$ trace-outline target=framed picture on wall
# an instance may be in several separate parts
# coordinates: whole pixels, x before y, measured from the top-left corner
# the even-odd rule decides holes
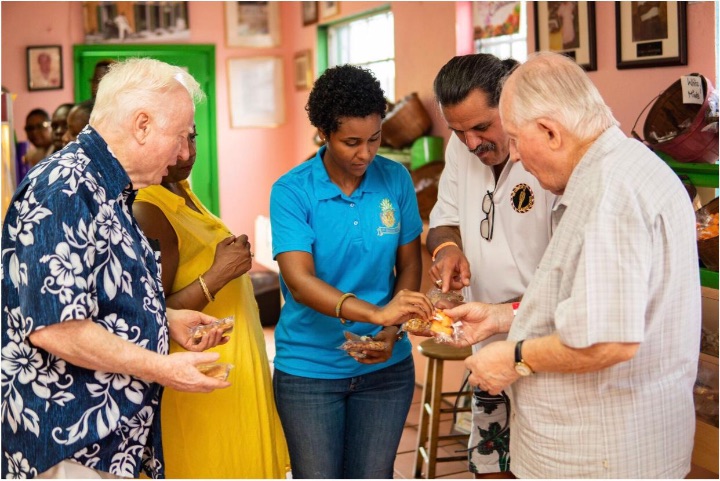
[[[536,51],[551,51],[560,53],[571,58],[586,71],[595,71],[597,67],[596,40],[595,2],[587,1],[551,1],[534,2],[535,38]]]
[[[323,19],[337,15],[339,12],[339,2],[335,1],[320,1],[320,17]]]
[[[474,39],[484,39],[491,38],[519,33],[520,29],[520,21],[522,6],[520,1],[499,1],[495,2],[479,1],[472,2],[473,12],[473,27]]]
[[[687,1],[651,2],[615,2],[616,30],[616,53],[618,69],[659,67],[666,66],[687,65],[687,30],[686,15]]]
[[[295,73],[294,77],[295,79],[294,83],[297,90],[302,90],[310,88],[313,82],[312,61],[311,50],[303,50],[303,51],[296,53],[294,57],[294,69]]]
[[[62,48],[59,44],[50,46],[30,46],[26,48],[27,74],[27,82],[28,90],[32,91],[47,90],[55,90],[63,88],[63,79]]]
[[[263,127],[277,127],[285,121],[285,115],[283,93],[283,65],[281,57],[257,57],[253,58],[243,58],[229,59],[227,69],[230,107],[231,127],[236,128]]]
[[[246,1],[225,2],[226,42],[228,47],[255,47],[262,48],[280,46],[280,26],[279,3],[268,1],[260,2]]]
[[[318,22],[318,1],[301,1],[301,7],[302,25],[307,26]]]

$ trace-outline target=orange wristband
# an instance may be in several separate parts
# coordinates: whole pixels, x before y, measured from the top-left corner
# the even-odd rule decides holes
[[[432,261],[434,262],[439,251],[445,247],[453,245],[454,246],[459,247],[455,242],[449,241],[448,242],[444,242],[437,246],[433,252],[432,257]]]

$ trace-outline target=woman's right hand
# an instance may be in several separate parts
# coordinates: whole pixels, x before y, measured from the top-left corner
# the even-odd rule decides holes
[[[219,242],[216,246],[214,261],[208,272],[204,277],[215,277],[221,281],[223,286],[232,280],[241,276],[249,271],[252,266],[252,260],[251,245],[248,241],[248,236],[244,234],[239,236],[230,236]]]
[[[399,325],[408,320],[414,318],[430,319],[433,315],[434,311],[434,306],[428,297],[422,293],[403,289],[397,293],[389,303],[383,307],[379,309],[373,317],[373,323],[385,326]]]

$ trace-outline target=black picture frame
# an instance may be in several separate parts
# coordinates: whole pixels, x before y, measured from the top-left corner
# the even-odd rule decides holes
[[[686,65],[688,61],[687,46],[687,1],[653,2],[633,2],[615,2],[616,32],[616,47],[617,69],[646,68]]]
[[[557,2],[539,1],[533,3],[534,7],[535,47],[536,51],[551,51],[563,54],[573,59],[586,71],[597,71],[596,24],[595,1],[575,1]]]
[[[27,46],[26,51],[27,75],[27,85],[29,91],[59,90],[64,88],[63,69],[62,46],[58,45],[37,45],[35,46]]]

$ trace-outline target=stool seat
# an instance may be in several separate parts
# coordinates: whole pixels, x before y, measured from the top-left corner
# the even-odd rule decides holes
[[[451,361],[456,361],[463,360],[472,355],[472,350],[471,346],[461,347],[457,347],[443,343],[440,343],[431,338],[422,342],[418,347],[418,351],[428,358],[439,359]]]
[[[423,390],[423,401],[418,428],[418,441],[415,456],[415,463],[414,478],[421,478],[423,465],[428,463],[424,478],[430,479],[435,477],[437,463],[444,462],[468,460],[467,455],[449,456],[439,457],[437,453],[439,440],[452,440],[467,443],[468,434],[455,434],[439,435],[440,414],[448,413],[467,412],[471,411],[471,407],[442,407],[443,400],[449,397],[470,396],[471,392],[467,391],[457,392],[442,392],[444,361],[462,361],[472,354],[472,348],[468,346],[460,348],[443,343],[439,343],[431,338],[420,343],[417,348],[420,353],[428,358],[428,362]]]

